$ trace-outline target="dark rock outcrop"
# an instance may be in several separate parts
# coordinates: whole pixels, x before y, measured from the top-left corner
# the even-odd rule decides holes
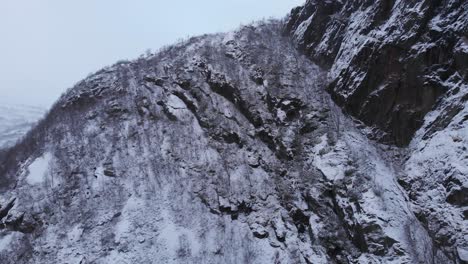
[[[376,126],[383,132],[374,135],[383,141],[403,146],[409,143],[415,131],[421,127],[425,114],[434,107],[439,97],[447,91],[446,82],[449,77],[458,74],[467,83],[467,77],[468,3],[462,0],[451,0],[397,1],[389,0],[367,1],[321,1],[309,0],[305,5],[292,11],[285,26],[286,33],[290,35],[301,50],[314,61],[331,71],[329,75],[331,82],[328,88],[336,102],[369,126]]]

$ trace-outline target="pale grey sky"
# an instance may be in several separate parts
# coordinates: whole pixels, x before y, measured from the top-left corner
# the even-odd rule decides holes
[[[137,57],[148,49],[156,50],[163,45],[170,44],[181,38],[207,33],[227,31],[237,28],[241,23],[245,24],[258,19],[272,17],[282,18],[294,7],[302,4],[306,0],[136,0],[0,0],[0,102],[27,104],[48,107],[67,89],[90,73],[121,59],[132,59]]]

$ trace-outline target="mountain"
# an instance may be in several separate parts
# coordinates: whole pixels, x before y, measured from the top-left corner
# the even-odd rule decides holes
[[[401,1],[310,1],[292,11],[285,20],[257,22],[229,33],[195,37],[166,48],[155,54],[105,68],[80,82],[61,97],[46,117],[20,142],[0,156],[0,263],[466,263],[468,259],[467,197],[468,171],[467,55],[468,2],[464,1]]]
[[[14,145],[16,141],[22,137],[34,124],[36,122],[43,116],[45,112],[42,108],[30,106],[2,104],[0,106],[0,148]]]

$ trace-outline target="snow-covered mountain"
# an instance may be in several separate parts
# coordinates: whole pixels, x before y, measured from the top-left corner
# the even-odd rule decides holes
[[[38,107],[0,103],[0,148],[3,148],[11,146],[19,139],[26,134],[29,129],[43,116],[45,112],[42,108]]]
[[[259,22],[229,33],[195,37],[167,48],[156,54],[103,69],[82,81],[60,98],[46,117],[18,144],[0,157],[0,263],[466,263],[468,259],[467,196],[468,172],[467,45],[468,5],[467,1],[312,1],[293,10],[284,21]]]

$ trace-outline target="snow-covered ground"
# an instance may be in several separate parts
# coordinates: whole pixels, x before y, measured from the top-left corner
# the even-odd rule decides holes
[[[42,156],[37,158],[29,165],[28,170],[28,174],[26,178],[27,183],[31,185],[39,184],[44,182],[46,178],[46,173],[48,172],[50,160],[51,160],[51,154],[47,153]]]

